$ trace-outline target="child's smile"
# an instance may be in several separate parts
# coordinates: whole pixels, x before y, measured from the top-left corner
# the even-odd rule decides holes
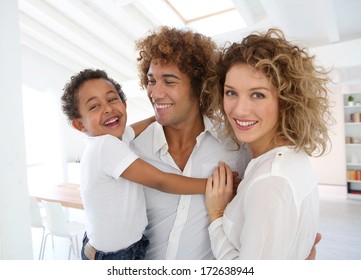
[[[78,92],[79,112],[81,117],[73,121],[73,126],[91,136],[96,136],[109,134],[119,138],[123,135],[126,123],[126,108],[125,103],[123,103],[117,91],[111,83],[103,79],[94,79],[86,81],[80,88]]]

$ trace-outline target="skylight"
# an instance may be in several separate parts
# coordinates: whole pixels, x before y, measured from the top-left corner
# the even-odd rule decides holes
[[[221,33],[228,32],[246,27],[245,22],[234,6],[232,0],[196,0],[198,1],[190,0],[165,0],[183,21],[186,26],[193,28],[202,33],[208,36],[212,36]]]

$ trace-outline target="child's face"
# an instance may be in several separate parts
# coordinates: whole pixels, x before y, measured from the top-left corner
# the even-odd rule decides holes
[[[80,88],[78,93],[79,111],[81,117],[73,121],[72,123],[75,128],[91,136],[97,136],[109,134],[119,138],[123,135],[126,124],[127,115],[126,114],[126,104],[122,102],[115,88],[111,83],[104,79],[93,79],[85,82]]]

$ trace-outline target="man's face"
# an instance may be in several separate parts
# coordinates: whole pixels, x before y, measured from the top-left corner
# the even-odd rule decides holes
[[[190,79],[186,74],[181,72],[177,66],[173,63],[161,64],[153,61],[151,64],[147,74],[148,78],[147,93],[149,98],[152,103],[157,121],[164,126],[174,126],[176,127],[185,123],[195,114],[199,114],[199,101],[192,95]]]

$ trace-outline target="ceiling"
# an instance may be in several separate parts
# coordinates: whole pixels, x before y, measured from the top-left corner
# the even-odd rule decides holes
[[[321,47],[353,40],[361,38],[361,0],[230,0],[233,12],[239,13],[243,18],[246,27],[242,27],[242,22],[229,18],[209,30],[202,29],[202,22],[192,21],[186,22],[167,0],[19,0],[21,44],[49,58],[71,70],[75,73],[84,68],[91,67],[104,69],[114,78],[121,82],[137,79],[136,59],[137,55],[134,48],[134,42],[147,34],[147,31],[161,25],[166,25],[178,27],[188,26],[212,37],[221,46],[227,41],[238,41],[244,36],[255,30],[264,30],[270,27],[279,27],[283,29],[289,39],[300,41],[309,48]],[[222,31],[227,22],[232,24],[234,31]],[[201,0],[190,0],[189,9],[195,9],[195,3]],[[208,0],[206,6],[212,2],[218,2],[226,0]],[[216,18],[207,18],[208,21],[216,22]]]

